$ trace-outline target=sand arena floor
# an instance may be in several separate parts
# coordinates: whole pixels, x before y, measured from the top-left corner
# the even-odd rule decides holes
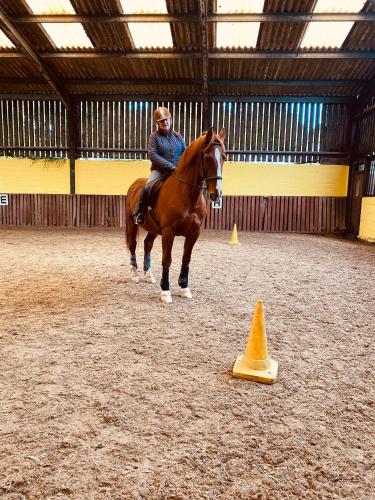
[[[367,499],[375,497],[375,397],[374,393],[375,273],[375,247],[343,240],[309,235],[239,233],[241,247],[228,247],[229,232],[204,232],[195,248],[191,268],[192,301],[175,298],[172,306],[159,303],[159,285],[129,282],[128,259],[122,231],[105,229],[70,229],[0,228],[0,375],[0,498],[149,499]],[[270,355],[279,362],[279,380],[271,387],[230,377],[236,356],[243,352],[256,297],[264,301]],[[177,238],[171,272],[172,291],[176,291],[183,240]],[[159,282],[161,253],[159,238],[154,247],[154,272]]]

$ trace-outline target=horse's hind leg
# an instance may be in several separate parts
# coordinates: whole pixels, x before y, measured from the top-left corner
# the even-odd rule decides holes
[[[184,249],[181,268],[178,283],[180,285],[181,289],[179,293],[180,297],[191,299],[192,297],[188,284],[189,272],[189,265],[193,248],[199,236],[199,231],[198,234],[191,235],[185,238]]]
[[[137,235],[138,229],[134,222],[133,222],[131,214],[127,214],[126,223],[126,238],[128,247],[130,254],[130,269],[131,281],[138,283],[140,279],[139,278],[137,267],[136,253],[137,239]]]
[[[144,277],[145,281],[151,283],[156,283],[156,281],[151,271],[151,251],[155,240],[157,236],[151,233],[148,233],[144,241],[144,265],[143,263]]]

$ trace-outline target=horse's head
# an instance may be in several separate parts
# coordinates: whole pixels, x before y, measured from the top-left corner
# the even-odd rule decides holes
[[[222,195],[222,170],[225,159],[226,159],[224,143],[225,135],[225,131],[223,127],[217,135],[214,131],[212,126],[205,135],[205,136],[201,152],[201,176],[206,185],[208,198],[213,202],[218,202]]]

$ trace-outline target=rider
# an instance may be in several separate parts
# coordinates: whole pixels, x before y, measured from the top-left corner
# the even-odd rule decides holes
[[[151,172],[141,192],[135,208],[133,212],[135,224],[144,224],[148,205],[149,194],[154,183],[157,179],[166,179],[175,169],[180,157],[186,148],[185,142],[180,134],[171,128],[171,115],[168,109],[164,107],[158,107],[154,113],[154,119],[158,126],[158,130],[151,133],[148,145],[148,156],[152,163],[151,168]]]

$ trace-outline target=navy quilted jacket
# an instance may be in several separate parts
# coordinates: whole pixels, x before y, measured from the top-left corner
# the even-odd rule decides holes
[[[157,170],[163,173],[171,173],[176,167],[180,157],[186,148],[185,142],[181,135],[171,129],[166,136],[157,130],[150,135],[148,147],[148,156],[152,163],[151,170]]]

